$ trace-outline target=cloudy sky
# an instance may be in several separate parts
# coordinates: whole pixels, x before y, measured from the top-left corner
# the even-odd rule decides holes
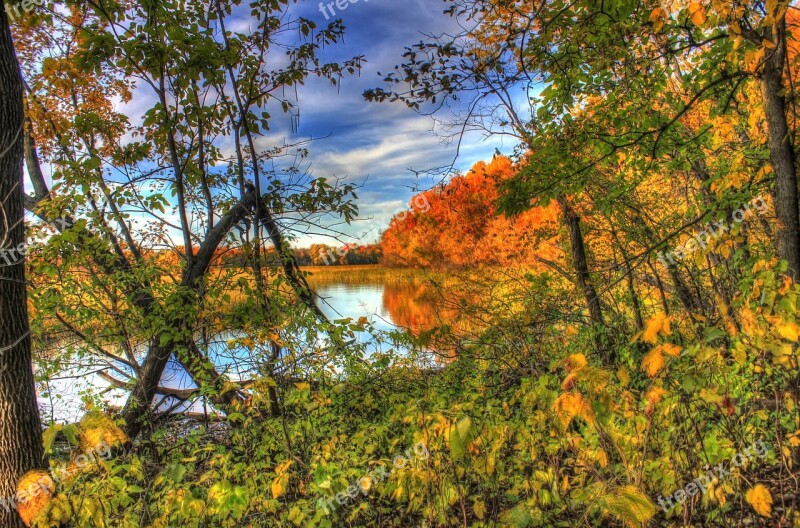
[[[436,178],[423,176],[418,178],[413,171],[421,171],[455,164],[456,169],[465,170],[477,161],[491,158],[496,148],[507,153],[514,145],[495,138],[488,140],[476,133],[466,137],[456,158],[457,143],[445,140],[447,133],[429,116],[420,115],[399,103],[367,103],[362,96],[364,89],[384,86],[378,72],[387,73],[402,61],[404,47],[418,42],[427,35],[455,31],[454,20],[442,13],[445,3],[441,0],[359,0],[343,10],[333,7],[346,26],[345,43],[330,50],[331,58],[343,59],[364,54],[366,62],[360,76],[346,78],[338,89],[312,79],[299,93],[300,125],[293,131],[289,120],[275,124],[274,135],[290,141],[308,137],[323,138],[310,145],[310,169],[315,177],[337,177],[364,185],[358,194],[361,222],[345,231],[358,236],[366,230],[372,231],[364,241],[374,241],[379,230],[386,227],[392,215],[406,206],[416,189],[430,187]],[[319,6],[319,0],[302,0],[294,10],[295,14],[315,20],[320,27],[328,23]],[[306,236],[298,241],[301,246],[324,239]],[[436,118],[447,120],[448,113],[444,112]]]

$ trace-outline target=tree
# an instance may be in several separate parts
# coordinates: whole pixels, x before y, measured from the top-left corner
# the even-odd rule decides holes
[[[209,360],[207,334],[230,323],[219,319],[217,308],[234,284],[245,289],[244,299],[268,327],[280,328],[295,314],[324,319],[290,249],[288,231],[281,222],[295,214],[294,225],[315,221],[320,215],[334,213],[349,221],[356,211],[351,199],[353,187],[313,178],[296,168],[307,153],[305,141],[295,145],[262,145],[273,107],[288,114],[295,112],[292,89],[311,75],[336,83],[359,68],[360,58],[324,64],[317,55],[320,49],[340,41],[344,27],[336,21],[318,32],[314,21],[287,16],[285,3],[255,2],[251,12],[240,0],[180,4],[161,2],[149,4],[92,2],[71,4],[64,13],[43,19],[39,27],[21,27],[27,38],[19,51],[28,87],[30,126],[26,130],[27,162],[35,193],[25,201],[52,233],[43,251],[58,266],[37,268],[37,307],[54,315],[53,323],[75,336],[105,367],[105,375],[113,385],[132,389],[124,414],[129,434],[135,437],[151,414],[154,396],[183,399],[209,393],[215,402],[226,406],[243,399],[241,384],[233,383]],[[176,358],[200,388],[190,394],[178,394],[158,384],[170,358]],[[230,268],[218,276],[213,273],[224,241],[247,254],[249,281]],[[152,103],[140,121],[118,113],[110,101],[116,97],[127,101],[136,87],[150,93]],[[233,33],[225,27],[235,12],[253,15],[256,27],[249,33]],[[280,269],[265,269],[260,256],[265,253],[264,243],[273,245]],[[40,164],[50,162],[54,168],[52,189],[46,184]],[[164,266],[163,251],[174,252],[176,266]],[[284,283],[294,291],[293,299],[279,294]],[[131,220],[134,215],[148,220],[142,224]]]
[[[24,252],[17,251],[15,260],[0,265],[0,333],[3,341],[0,351],[0,497],[15,497],[18,479],[31,469],[43,467],[42,432],[36,397],[31,360],[31,341],[28,317]],[[0,90],[4,96],[0,98],[0,127],[2,142],[0,153],[0,195],[2,199],[2,247],[4,251],[24,246],[23,171],[23,149],[22,134],[24,118],[22,84],[6,11],[0,8]],[[0,508],[0,525],[7,527],[21,527],[22,523],[14,510]]]

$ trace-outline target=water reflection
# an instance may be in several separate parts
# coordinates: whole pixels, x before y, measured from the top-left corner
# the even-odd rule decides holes
[[[445,312],[438,309],[436,290],[421,278],[404,275],[399,277],[389,274],[366,274],[353,280],[327,281],[315,284],[313,276],[310,282],[321,299],[320,305],[326,316],[333,320],[350,318],[355,321],[366,316],[375,330],[382,331],[404,329],[416,334],[447,322]],[[102,394],[107,404],[116,407],[123,405],[128,394],[122,390],[109,388],[108,383],[98,376],[96,368],[69,370],[39,389],[40,406],[45,420],[76,421],[83,413],[83,401],[93,395]],[[254,355],[247,349],[228,346],[232,340],[245,337],[241,332],[226,332],[211,338],[206,344],[210,357],[219,370],[234,380],[248,379],[257,368]],[[172,357],[162,377],[161,386],[180,389],[196,388],[194,382],[179,363]],[[204,412],[203,401],[186,405],[169,398],[159,405],[160,410]],[[356,337],[366,348],[367,354],[386,350],[391,344],[375,342],[368,333],[362,333]]]

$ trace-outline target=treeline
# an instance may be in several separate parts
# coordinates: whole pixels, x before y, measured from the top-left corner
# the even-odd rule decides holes
[[[419,194],[412,199],[410,210],[394,216],[382,237],[383,263],[392,266],[430,267],[436,268],[523,264],[539,266],[542,261],[552,261],[563,254],[558,226],[558,211],[553,205],[534,207],[513,218],[498,213],[498,202],[501,185],[518,173],[518,167],[507,157],[497,156],[489,162],[479,162],[466,174],[457,176],[431,190]]]
[[[314,244],[307,248],[292,248],[288,251],[298,266],[376,265],[382,261],[382,247],[377,244],[333,246],[322,244]],[[227,246],[220,246],[215,252],[211,260],[212,266],[245,269],[252,266],[256,258],[256,253],[243,247]],[[180,246],[173,249],[149,250],[142,253],[143,257],[151,259],[165,268],[169,268],[178,264],[180,260],[180,255],[185,254],[184,248]],[[259,252],[259,261],[262,266],[281,266],[282,259],[275,248],[270,247]],[[195,252],[199,249],[194,247]]]

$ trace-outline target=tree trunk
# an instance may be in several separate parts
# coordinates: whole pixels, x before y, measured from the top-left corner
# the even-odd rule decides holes
[[[776,44],[774,49],[768,50],[762,74],[762,92],[768,130],[768,143],[771,163],[775,174],[775,186],[773,192],[773,200],[778,223],[776,242],[779,257],[789,263],[787,274],[797,281],[800,268],[800,224],[795,156],[788,124],[786,110],[786,98],[784,94],[784,72],[787,46],[786,39],[786,22],[783,18],[775,24],[776,31],[767,31],[767,36]]]
[[[0,264],[0,497],[7,500],[16,495],[16,483],[28,470],[43,467],[42,429],[37,404],[31,360],[31,343],[28,317],[24,257],[20,251],[11,252],[25,242],[23,215],[23,139],[23,94],[21,78],[5,10],[0,9],[0,112],[0,195],[3,215],[0,222],[0,248],[9,252],[3,255],[12,257]],[[0,527],[23,527],[15,510],[0,506]]]
[[[600,301],[596,291],[591,281],[586,255],[584,242],[580,226],[580,220],[571,205],[565,197],[559,196],[558,201],[566,225],[568,229],[573,263],[576,273],[577,283],[585,297],[592,323],[596,325],[603,325],[604,323]]]
[[[576,281],[584,296],[589,312],[590,319],[596,332],[600,332],[605,325],[600,300],[596,290],[593,285],[590,274],[585,249],[585,245],[580,226],[580,219],[565,196],[559,196],[557,200],[561,210],[565,224],[568,228],[573,266],[576,273]],[[598,349],[604,357],[605,361],[610,364],[613,360],[603,340],[598,333],[595,341]]]

